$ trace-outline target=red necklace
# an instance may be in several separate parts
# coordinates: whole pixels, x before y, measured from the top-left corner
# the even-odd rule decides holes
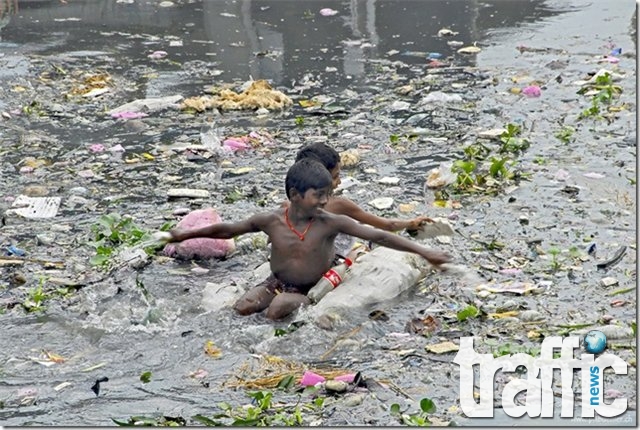
[[[296,230],[292,224],[290,223],[288,215],[288,208],[289,210],[288,206],[285,210],[285,221],[290,230],[302,241],[304,241],[306,235],[314,220],[315,219],[311,219],[311,220],[304,231],[304,232],[300,233]]]

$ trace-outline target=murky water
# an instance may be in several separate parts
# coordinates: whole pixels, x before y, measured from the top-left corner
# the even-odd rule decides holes
[[[557,124],[585,105],[580,97],[553,82],[577,80],[601,66],[596,61],[608,43],[623,48],[621,68],[634,83],[635,40],[630,37],[633,7],[622,3],[591,4],[583,1],[176,1],[168,8],[155,1],[68,0],[0,2],[0,109],[12,119],[0,123],[0,209],[28,186],[44,187],[50,194],[67,196],[54,221],[10,218],[0,232],[1,243],[16,243],[32,257],[65,261],[66,270],[44,270],[36,264],[17,270],[2,267],[3,335],[0,340],[0,421],[5,425],[103,425],[135,415],[189,416],[212,413],[217,402],[247,402],[245,393],[223,386],[252,353],[267,353],[308,363],[329,359],[336,365],[393,382],[412,398],[433,397],[442,415],[464,421],[452,410],[458,396],[457,365],[417,358],[400,360],[397,350],[423,350],[428,338],[396,336],[413,316],[432,313],[443,317],[463,305],[456,280],[444,277],[428,278],[420,291],[396,304],[382,304],[391,321],[368,321],[366,312],[355,312],[343,331],[328,333],[307,325],[287,336],[274,338],[274,326],[259,316],[239,317],[228,311],[202,313],[202,291],[206,282],[242,283],[266,255],[260,250],[213,262],[156,261],[139,272],[123,269],[62,299],[50,300],[44,313],[25,313],[16,303],[44,277],[76,277],[87,273],[84,283],[100,279],[86,260],[92,255],[90,227],[104,212],[129,213],[145,226],[156,230],[176,208],[213,204],[230,220],[283,200],[282,177],[301,143],[325,139],[339,149],[370,147],[360,169],[346,172],[366,185],[385,175],[402,177],[402,188],[363,187],[349,195],[361,204],[381,194],[417,204],[419,211],[438,215],[423,194],[424,173],[442,161],[455,158],[479,130],[503,126],[509,122],[525,124],[534,142],[521,161],[534,176],[508,203],[509,196],[481,197],[460,209],[460,218],[476,221],[461,228],[466,235],[509,242],[502,259],[530,254],[523,240],[542,235],[544,248],[581,246],[588,236],[599,243],[603,255],[611,254],[618,244],[632,245],[624,261],[611,272],[625,285],[635,283],[635,206],[628,177],[635,177],[635,118],[623,110],[617,122],[578,128],[574,145],[560,146],[553,137]],[[137,98],[200,94],[208,85],[243,82],[250,78],[267,79],[297,100],[325,94],[343,109],[331,114],[311,116],[299,106],[263,119],[244,112],[196,115],[162,113],[136,123],[115,122],[103,112]],[[520,305],[572,323],[594,321],[605,312],[626,323],[636,319],[636,299],[625,294],[627,305],[615,308],[597,283],[601,276],[591,269],[553,276],[550,295],[518,298]],[[262,128],[277,136],[277,147],[232,159],[233,167],[257,167],[250,175],[229,176],[214,160],[178,157],[166,152],[176,143],[198,143],[201,131],[213,123],[224,137]],[[460,93],[467,104],[435,108],[415,105],[405,112],[388,108],[399,96],[392,90],[413,80],[426,89]],[[381,400],[370,400],[324,420],[327,425],[394,424],[387,407],[398,398],[380,395]],[[69,104],[64,95],[81,72],[108,71],[115,88],[103,97]],[[462,327],[451,323],[450,337],[498,331],[515,342],[526,339],[527,328],[512,329],[472,321]],[[209,189],[211,201],[196,203],[166,200],[166,189],[179,186]],[[525,74],[544,83],[543,99],[523,99],[507,92]],[[465,242],[450,251],[463,263],[488,265],[493,257]],[[569,201],[554,177],[559,168],[567,170],[580,191],[578,202]],[[390,143],[390,136],[425,130],[406,153]],[[46,160],[50,167],[28,174],[18,173],[26,157]],[[459,55],[450,40],[483,47],[478,55]],[[127,151],[95,154],[86,149],[97,142],[109,147],[121,144]],[[224,352],[217,361],[202,352],[209,339]],[[635,402],[632,380],[614,385]],[[43,349],[67,358],[64,364],[43,360]],[[145,153],[153,154],[155,162],[120,162]],[[21,109],[30,102],[45,115],[20,115]],[[625,82],[625,101],[635,104],[634,85]],[[20,271],[28,281],[21,287],[7,280]],[[224,200],[235,189],[246,197],[235,204]],[[445,27],[459,33],[449,39],[436,36]],[[102,376],[108,377],[97,395],[90,388]],[[427,67],[429,56],[452,67]],[[209,372],[204,380],[189,376],[200,368]],[[147,55],[164,50],[168,56],[155,61]],[[152,382],[143,385],[140,374],[152,371]],[[338,11],[333,17],[318,14],[323,7]],[[590,20],[599,23],[594,31],[583,27]],[[518,52],[513,43],[538,50]],[[523,214],[532,222],[529,227],[517,221]],[[602,304],[592,310],[586,296]],[[77,173],[92,170],[90,178]],[[555,60],[565,67],[549,67]]]

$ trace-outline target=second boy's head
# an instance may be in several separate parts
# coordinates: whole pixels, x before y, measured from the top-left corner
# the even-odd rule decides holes
[[[322,164],[330,173],[332,180],[332,189],[336,189],[341,183],[340,176],[340,171],[341,167],[340,162],[340,158],[338,152],[324,143],[318,142],[306,146],[299,150],[296,157],[296,162],[305,159],[311,159],[316,160]]]
[[[311,159],[303,159],[293,164],[288,171],[285,180],[285,189],[287,197],[292,201],[295,199],[305,199],[308,191],[312,189],[320,200],[324,199],[328,196],[331,189],[332,179],[327,169],[318,161]]]

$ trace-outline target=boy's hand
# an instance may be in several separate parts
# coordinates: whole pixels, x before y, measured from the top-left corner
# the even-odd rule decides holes
[[[406,230],[411,231],[415,231],[419,229],[424,223],[430,223],[435,222],[430,218],[425,216],[421,216],[414,219],[408,221],[406,228]]]
[[[153,233],[152,238],[153,240],[158,242],[161,243],[168,243],[174,241],[174,239],[173,235],[169,232],[160,232],[162,231]]]
[[[452,258],[448,253],[440,251],[428,251],[423,254],[423,257],[429,261],[432,265],[437,266],[446,263],[451,262]]]

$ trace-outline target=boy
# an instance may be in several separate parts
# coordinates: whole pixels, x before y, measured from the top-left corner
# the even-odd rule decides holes
[[[334,256],[334,239],[338,233],[346,233],[396,250],[417,253],[436,266],[449,261],[451,257],[445,253],[428,249],[397,235],[361,225],[346,216],[336,215],[323,210],[329,199],[332,187],[332,178],[326,168],[315,160],[305,159],[294,164],[288,171],[285,181],[286,193],[291,205],[271,212],[256,214],[246,220],[233,223],[221,223],[201,228],[185,230],[173,229],[165,240],[171,242],[200,237],[227,239],[246,233],[262,231],[268,235],[272,243],[270,265],[272,274],[262,283],[246,292],[234,305],[234,309],[243,316],[267,309],[266,317],[270,319],[281,319],[301,306],[310,304],[307,293],[331,266]]]
[[[331,196],[324,210],[335,214],[346,215],[364,224],[367,224],[380,229],[393,232],[405,229],[410,230],[417,230],[423,222],[433,222],[431,218],[423,216],[412,219],[405,220],[399,219],[386,219],[367,212],[362,209],[355,203],[347,198],[341,197]],[[322,163],[332,176],[332,190],[334,190],[341,184],[340,175],[340,171],[341,167],[339,154],[332,148],[322,143],[314,143],[304,147],[297,153],[296,162],[306,158],[312,158]]]

